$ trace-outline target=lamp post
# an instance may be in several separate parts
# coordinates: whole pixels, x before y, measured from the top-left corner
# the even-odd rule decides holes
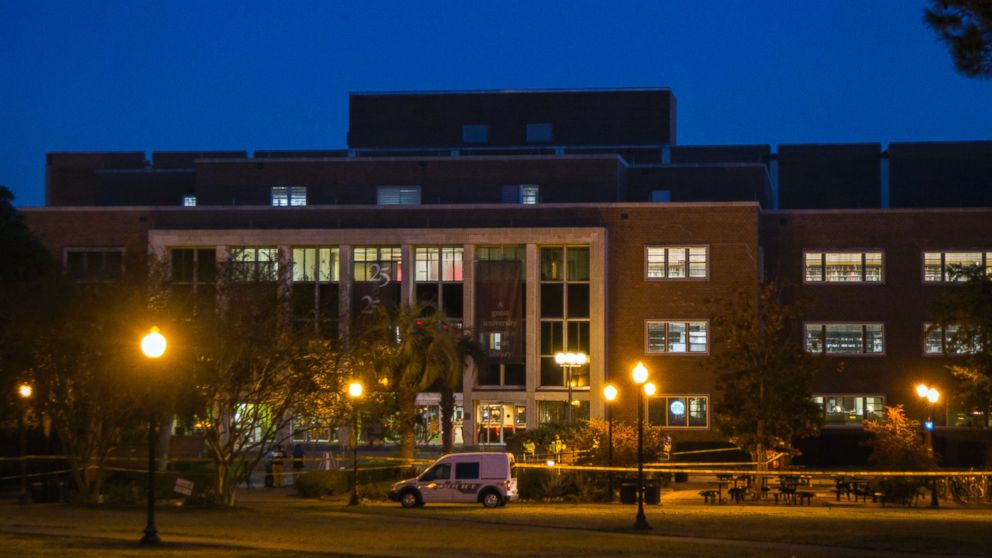
[[[155,429],[155,411],[150,409],[148,427],[148,461],[147,484],[147,522],[143,537],[139,543],[143,545],[157,545],[161,543],[154,520],[154,499],[155,445],[156,440]],[[140,344],[142,353],[149,359],[158,359],[164,354],[167,346],[166,338],[162,335],[157,327],[152,327],[149,333],[143,337]]]
[[[618,395],[618,391],[616,387],[609,383],[603,390],[606,406],[606,412],[608,423],[608,466],[610,470],[608,474],[609,499],[612,503],[614,490],[614,474],[612,470],[613,464],[613,425],[611,405]]]
[[[588,362],[588,358],[586,354],[581,352],[576,353],[566,352],[568,353],[559,352],[555,354],[555,360],[563,369],[566,375],[567,393],[568,400],[567,413],[567,422],[571,425],[573,421],[572,380],[572,370],[577,367],[583,366]]]
[[[638,362],[632,372],[633,381],[638,385],[637,395],[638,420],[637,457],[638,461],[637,490],[638,509],[633,529],[640,530],[647,530],[651,528],[647,522],[643,507],[644,499],[643,456],[643,433],[644,411],[644,395],[648,385],[654,386],[647,382],[648,372],[642,363]]]
[[[353,426],[352,434],[353,448],[352,488],[352,493],[348,506],[358,505],[359,501],[357,487],[358,438],[358,399],[362,397],[364,389],[361,383],[355,381],[350,384],[348,388],[348,394],[351,399],[352,406]]]
[[[20,456],[19,463],[20,489],[18,499],[18,504],[26,504],[30,503],[30,498],[27,487],[27,482],[26,463],[25,459],[26,453],[26,434],[25,417],[27,410],[27,401],[32,396],[33,390],[30,384],[24,383],[18,386],[18,395],[22,404],[18,414],[19,448],[19,452]]]
[[[922,383],[916,386],[916,394],[922,399],[926,399],[929,403],[929,415],[927,420],[924,424],[924,429],[926,438],[926,442],[931,454],[935,460],[933,431],[935,427],[934,414],[935,406],[940,398],[940,392],[935,388]],[[936,508],[939,507],[936,486],[936,477],[931,477],[931,498],[930,507]]]

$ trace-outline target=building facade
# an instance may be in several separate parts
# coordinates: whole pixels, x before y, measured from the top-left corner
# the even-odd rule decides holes
[[[348,149],[317,151],[70,153],[48,154],[46,207],[23,209],[28,223],[77,280],[112,279],[129,267],[168,261],[168,282],[209,298],[215,295],[217,262],[234,261],[257,279],[291,288],[294,320],[309,323],[331,338],[347,338],[353,319],[378,305],[431,301],[443,309],[452,326],[476,337],[490,355],[485,364],[465,372],[456,418],[456,439],[465,445],[501,445],[517,433],[568,416],[603,417],[602,387],[609,381],[620,387],[613,417],[636,417],[636,397],[629,370],[643,360],[660,390],[648,403],[648,419],[669,429],[678,444],[721,440],[713,425],[714,387],[712,319],[721,302],[768,279],[790,279],[812,302],[803,325],[805,349],[845,363],[841,374],[831,365],[816,379],[814,396],[823,408],[828,434],[852,432],[891,403],[918,409],[913,387],[920,379],[951,388],[942,336],[926,332],[931,306],[943,290],[956,288],[944,272],[954,262],[992,266],[992,142],[881,145],[683,146],[675,145],[675,99],[668,89],[528,91],[352,94]],[[937,425],[945,430],[975,423],[969,410],[946,405]],[[559,350],[588,353],[588,365],[565,370],[553,361]],[[437,421],[436,394],[422,395],[424,422]]]

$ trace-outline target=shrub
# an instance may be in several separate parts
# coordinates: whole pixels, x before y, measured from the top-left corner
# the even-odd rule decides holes
[[[346,493],[350,490],[351,482],[350,471],[342,470],[333,470],[331,471],[309,471],[298,476],[295,483],[295,487],[299,495],[304,498],[317,498]]]
[[[919,423],[908,420],[901,405],[893,407],[885,407],[885,417],[883,421],[865,421],[865,429],[873,436],[867,443],[872,449],[868,463],[888,471],[918,471],[933,470],[937,468],[934,457],[919,435]],[[875,483],[875,487],[885,493],[886,497],[894,502],[908,505],[913,503],[924,491],[926,480],[909,477],[894,477],[879,480]]]

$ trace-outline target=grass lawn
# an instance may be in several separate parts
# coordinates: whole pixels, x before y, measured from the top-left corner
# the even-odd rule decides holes
[[[144,525],[143,508],[84,508],[59,504],[30,505],[0,504],[0,540],[5,556],[173,556],[187,558],[223,556],[271,556],[275,554],[307,556],[497,556],[506,557],[559,556],[579,557],[630,556],[872,556],[893,552],[992,556],[992,508],[903,509],[872,506],[781,506],[752,504],[713,506],[666,500],[664,507],[647,507],[651,533],[631,532],[635,507],[616,504],[553,504],[517,503],[490,511],[479,506],[435,505],[405,511],[392,503],[367,503],[355,508],[346,507],[344,499],[306,500],[290,497],[283,491],[257,490],[246,493],[238,509],[158,509],[157,524],[166,547],[155,550],[137,547]]]

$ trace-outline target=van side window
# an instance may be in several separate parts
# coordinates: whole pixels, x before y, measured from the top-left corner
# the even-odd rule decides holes
[[[448,480],[450,479],[450,464],[446,463],[444,464],[440,464],[433,467],[424,473],[420,478],[421,481]]]
[[[480,471],[480,462],[468,462],[464,463],[455,463],[455,480],[464,479],[478,479]]]

